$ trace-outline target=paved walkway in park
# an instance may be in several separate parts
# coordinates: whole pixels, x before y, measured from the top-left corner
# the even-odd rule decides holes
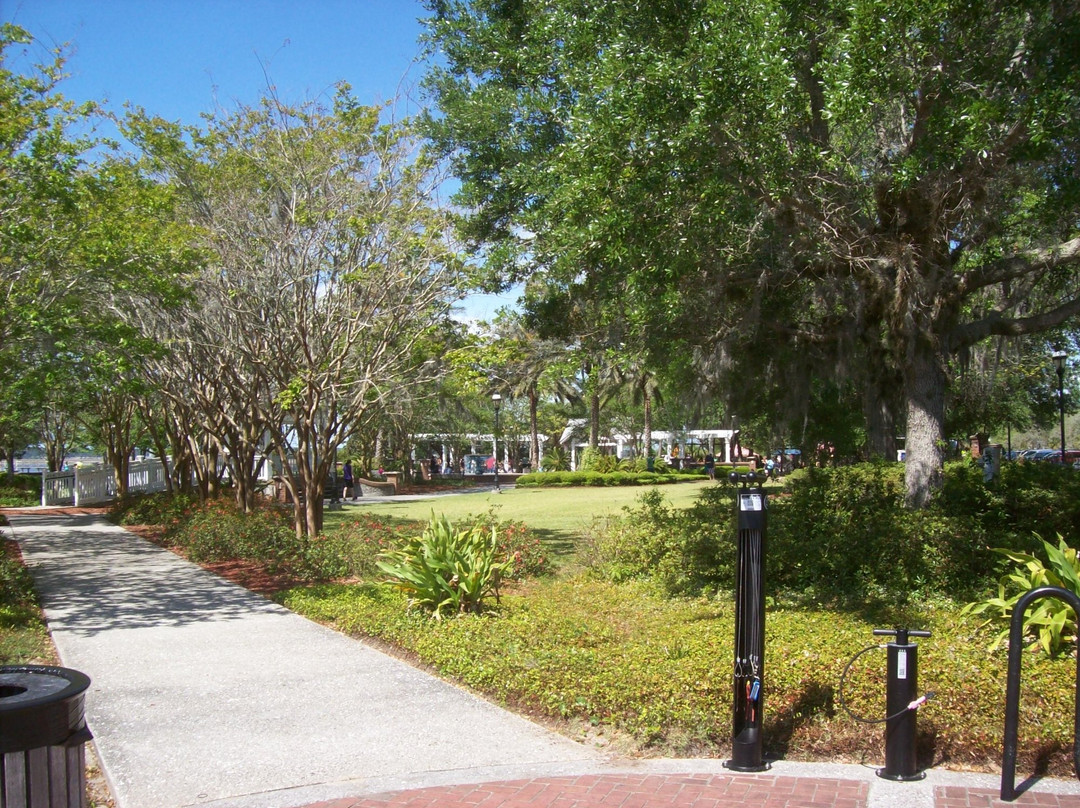
[[[724,808],[747,805],[786,808],[909,806],[948,808],[996,805],[997,777],[933,771],[920,783],[895,783],[876,778],[871,767],[777,762],[767,774],[728,773],[718,760],[622,760],[560,736],[363,644],[306,620],[94,516],[41,512],[12,516],[4,535],[17,539],[37,583],[63,664],[91,676],[86,713],[101,763],[120,808],[178,808],[197,805],[213,808],[586,808]],[[1040,779],[1014,805],[1080,806],[1080,783]]]

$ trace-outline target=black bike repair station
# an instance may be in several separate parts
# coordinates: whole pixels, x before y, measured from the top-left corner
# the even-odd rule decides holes
[[[767,497],[759,482],[764,480],[764,475],[731,473],[728,479],[739,487],[736,498],[737,520],[737,571],[735,601],[735,642],[732,757],[723,763],[726,768],[741,772],[759,772],[769,768],[762,758],[762,729],[763,719],[765,599],[763,585],[763,573],[767,516]]]
[[[736,486],[737,545],[736,562],[734,676],[732,755],[723,765],[730,770],[741,772],[760,772],[770,768],[763,758],[763,736],[765,609],[763,578],[767,521],[767,496],[762,486],[765,475],[732,472],[727,479]],[[840,678],[839,702],[854,720],[869,724],[885,724],[885,766],[876,773],[884,779],[903,781],[922,779],[925,775],[917,770],[916,745],[916,712],[934,693],[917,696],[917,646],[909,638],[930,636],[930,632],[903,628],[873,630],[874,635],[890,635],[895,639],[886,646],[874,645],[862,650],[851,659]],[[887,647],[886,718],[868,719],[857,716],[846,707],[843,694],[845,678],[856,660],[869,651]]]

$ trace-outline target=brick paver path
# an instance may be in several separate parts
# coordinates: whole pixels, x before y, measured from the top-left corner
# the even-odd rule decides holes
[[[731,808],[747,806],[758,808],[866,808],[868,787],[866,783],[834,779],[759,775],[734,777],[729,775],[592,775],[573,777],[557,777],[484,784],[429,788],[319,803],[307,808],[672,808]]]
[[[1012,802],[1004,802],[999,799],[999,791],[948,786],[935,788],[935,808],[1008,808],[1008,806],[1045,806],[1049,808],[1080,808],[1080,796],[1025,792]]]

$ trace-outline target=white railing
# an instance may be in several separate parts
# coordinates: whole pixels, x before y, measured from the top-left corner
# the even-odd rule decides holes
[[[75,505],[75,486],[76,476],[74,472],[43,472],[42,505]]]
[[[43,473],[42,505],[68,505],[79,506],[106,503],[115,499],[116,491],[113,468],[106,466],[97,466],[89,468],[80,468],[67,472]],[[160,460],[147,460],[130,463],[128,475],[128,491],[133,493],[162,491],[166,489],[165,466]]]

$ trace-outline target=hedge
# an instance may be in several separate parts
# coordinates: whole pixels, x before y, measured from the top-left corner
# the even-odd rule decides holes
[[[604,473],[596,471],[554,471],[530,473],[520,476],[516,482],[516,486],[527,487],[595,486],[652,485],[706,479],[705,473],[700,471],[687,471],[663,473],[654,472],[616,471]]]

